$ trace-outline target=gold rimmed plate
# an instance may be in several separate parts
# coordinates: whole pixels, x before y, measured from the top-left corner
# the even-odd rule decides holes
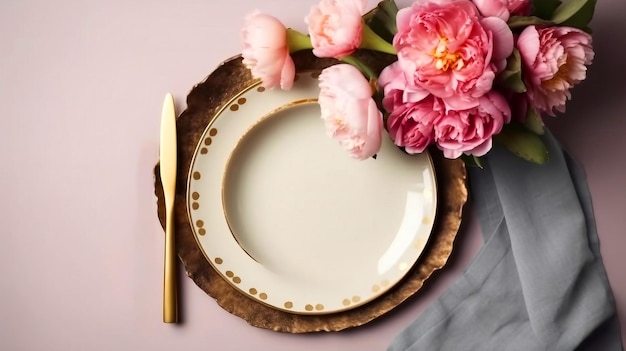
[[[327,314],[357,307],[382,295],[403,278],[419,258],[427,242],[434,224],[437,197],[434,167],[428,154],[410,156],[399,151],[387,137],[377,157],[362,161],[352,159],[332,140],[326,136],[316,98],[319,93],[317,77],[320,72],[304,72],[297,75],[294,87],[288,91],[266,90],[255,84],[238,95],[208,125],[192,161],[187,197],[190,219],[198,244],[209,262],[236,289],[261,303],[290,312],[305,314]]]
[[[188,275],[226,310],[259,327],[286,332],[335,331],[364,324],[389,311],[417,292],[432,273],[444,266],[451,252],[467,196],[464,167],[461,161],[444,160],[438,152],[417,156],[406,156],[386,140],[376,160],[355,161],[326,136],[315,100],[317,93],[316,72],[336,61],[317,59],[307,52],[294,55],[299,78],[290,92],[263,90],[237,57],[223,63],[206,80],[195,87],[187,98],[188,109],[178,119],[180,174],[189,174],[177,183],[176,214],[178,252]],[[380,70],[389,58],[365,55],[360,58]],[[162,198],[157,171],[155,188],[162,219]]]

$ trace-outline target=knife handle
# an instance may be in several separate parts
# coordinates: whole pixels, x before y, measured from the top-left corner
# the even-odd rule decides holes
[[[167,209],[166,218],[165,243],[164,268],[164,280],[163,303],[163,322],[168,323],[177,323],[178,319],[177,292],[177,276],[174,232],[173,213],[173,206],[171,206]]]

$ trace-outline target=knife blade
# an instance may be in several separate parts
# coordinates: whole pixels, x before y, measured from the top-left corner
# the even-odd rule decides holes
[[[176,118],[174,102],[171,94],[167,92],[163,104],[161,120],[160,141],[160,173],[164,197],[166,216],[164,266],[163,311],[163,322],[168,323],[176,323],[178,319],[177,292],[177,275],[174,222],[173,223],[177,168],[177,147]]]

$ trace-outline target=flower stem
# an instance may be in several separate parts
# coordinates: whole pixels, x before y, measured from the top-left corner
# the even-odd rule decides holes
[[[289,49],[290,53],[293,53],[299,51],[313,48],[310,37],[302,33],[287,27],[286,34],[287,32],[287,42]]]
[[[388,42],[386,41],[373,31],[367,24],[363,23],[362,30],[362,40],[360,48],[373,50],[386,53],[395,55],[397,52],[395,48]]]
[[[369,81],[378,79],[374,71],[362,61],[357,58],[354,56],[350,55],[345,57],[340,60],[344,62],[352,65],[359,69],[368,79]]]

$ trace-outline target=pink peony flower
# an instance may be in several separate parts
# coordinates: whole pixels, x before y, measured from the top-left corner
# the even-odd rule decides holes
[[[308,29],[313,47],[313,53],[318,57],[330,57],[340,59],[349,55],[355,51],[360,45],[362,36],[362,14],[365,12],[366,0],[321,0],[319,4],[312,7],[305,21],[308,25]]]
[[[243,63],[251,72],[254,77],[262,80],[262,85],[266,88],[272,88],[279,87],[287,91],[292,87],[295,76],[295,65],[290,55],[287,43],[287,35],[285,26],[277,19],[271,16],[258,11],[254,11],[246,16],[243,30],[242,31],[244,46],[242,53],[243,59]]]
[[[449,111],[441,118],[437,120],[434,127],[435,139],[436,144],[443,152],[445,157],[450,158],[457,158],[464,153],[479,156],[485,155],[492,148],[492,136],[498,134],[501,130],[504,124],[510,122],[511,112],[509,105],[503,97],[497,93],[492,91],[479,98],[479,105],[471,109],[460,111]]]
[[[432,95],[430,95],[418,102],[402,102],[402,91],[395,90],[384,97],[384,103],[387,110],[391,111],[387,119],[387,127],[389,134],[395,145],[404,148],[407,153],[414,154],[423,152],[434,140],[434,124],[445,112],[445,108],[440,100]]]
[[[400,10],[397,15],[398,32],[394,38],[393,44],[398,52],[398,61],[408,79],[408,83],[422,88],[444,101],[447,108],[463,110],[477,106],[479,98],[491,90],[496,72],[504,67],[505,60],[511,54],[513,47],[513,36],[511,31],[503,20],[497,17],[480,18],[477,8],[468,0],[417,0],[412,6]]]
[[[578,29],[567,27],[550,27],[538,29],[534,26],[528,26],[520,35],[517,42],[524,66],[522,71],[527,88],[528,98],[531,104],[539,110],[553,116],[555,115],[554,110],[564,113],[566,101],[571,98],[570,89],[586,78],[587,65],[590,65],[594,57],[594,52],[592,46],[592,39],[590,35]]]
[[[404,148],[408,154],[422,153],[434,140],[433,121],[441,114],[440,101],[436,99],[426,91],[422,89],[408,86],[404,73],[396,61],[382,71],[378,79],[379,88],[384,92],[383,107],[390,113],[387,119],[387,127],[390,136],[396,145]]]
[[[505,21],[507,21],[511,15],[529,15],[531,8],[531,0],[472,0],[482,15],[486,17],[494,16],[500,18]]]
[[[378,81],[378,86],[385,96],[394,91],[402,91],[402,97],[401,95],[402,102],[418,102],[431,94],[420,86],[409,85],[404,72],[397,61],[383,69],[383,70],[379,76]],[[385,108],[390,112],[393,110]]]
[[[324,69],[319,77],[320,92],[318,101],[321,109],[321,116],[324,121],[328,135],[332,137],[356,159],[363,160],[373,156],[379,151],[382,141],[382,115],[372,97],[372,89],[369,83],[358,69],[348,64],[339,64]]]

